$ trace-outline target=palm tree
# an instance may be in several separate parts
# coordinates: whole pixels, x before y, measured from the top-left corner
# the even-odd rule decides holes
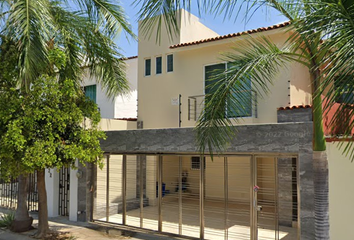
[[[311,82],[313,113],[313,155],[315,206],[315,239],[329,239],[328,190],[328,163],[326,153],[326,144],[323,127],[323,113],[327,113],[333,105],[333,101],[339,96],[343,96],[343,92],[350,93],[354,91],[352,67],[354,58],[353,49],[354,23],[353,4],[348,2],[325,0],[318,0],[314,2],[302,1],[286,1],[269,0],[265,1],[241,1],[249,5],[248,12],[252,11],[262,4],[277,10],[291,22],[289,29],[290,36],[282,47],[277,46],[266,37],[256,39],[249,37],[244,45],[235,47],[232,52],[227,53],[222,56],[223,60],[232,63],[232,67],[221,75],[215,73],[215,77],[211,81],[219,80],[215,85],[211,85],[205,101],[205,105],[196,127],[198,144],[202,153],[208,148],[211,153],[215,150],[221,152],[236,134],[230,127],[232,123],[225,115],[225,102],[230,112],[237,112],[244,111],[244,107],[249,100],[243,94],[246,79],[251,79],[253,90],[261,96],[269,92],[269,86],[280,69],[290,62],[300,63],[308,69]],[[175,17],[175,12],[181,7],[191,9],[191,1],[171,1],[145,0],[139,13],[142,23],[141,28],[147,33],[153,29],[161,30],[161,20],[165,21],[170,27],[166,30],[172,35],[178,28]],[[237,5],[240,1],[204,1],[199,2],[198,7],[203,10],[210,10],[216,14],[224,13],[226,17],[232,17],[239,9]],[[347,100],[338,108],[330,124],[334,130],[338,120],[343,119],[343,108],[347,114],[345,117],[352,119],[354,114],[352,103],[352,94],[346,94]],[[354,125],[354,121],[350,120],[344,131],[344,135],[350,136]],[[352,144],[348,144],[343,150],[353,156]],[[327,100],[323,103],[322,97],[323,93]]]
[[[30,91],[29,85],[39,76],[43,74],[56,74],[57,70],[52,65],[50,52],[56,48],[60,49],[64,52],[66,59],[66,65],[58,71],[59,79],[69,78],[75,80],[79,86],[84,69],[88,69],[90,74],[96,76],[98,80],[106,89],[109,96],[127,91],[128,87],[125,75],[125,63],[120,59],[121,55],[118,48],[112,39],[116,38],[123,29],[127,35],[134,36],[123,9],[119,4],[113,3],[109,0],[80,0],[66,1],[44,0],[0,0],[1,17],[0,32],[15,43],[19,54],[17,67],[18,73],[17,78],[23,92]],[[30,226],[26,200],[27,177],[24,169],[23,174],[19,176],[19,200],[15,218],[15,224]],[[48,230],[48,218],[46,210],[39,214],[39,224],[38,237],[44,236]],[[39,190],[39,203],[45,205],[39,209],[47,210],[46,195],[44,184],[44,174],[39,174],[38,179],[38,186],[43,186]]]

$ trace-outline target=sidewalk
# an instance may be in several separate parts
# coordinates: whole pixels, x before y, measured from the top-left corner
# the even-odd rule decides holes
[[[159,240],[180,239],[184,238],[178,238],[168,237],[153,233],[145,233],[137,232],[130,230],[119,229],[119,227],[112,228],[114,227],[93,223],[73,222],[69,221],[67,217],[57,217],[49,219],[49,225],[51,230],[55,230],[60,233],[60,237],[68,237],[62,239],[79,240],[106,240],[119,239],[142,240]],[[0,229],[0,240],[32,240],[35,238],[31,237],[36,233],[36,229],[23,233],[14,233],[7,229]],[[33,226],[36,228],[38,224],[37,214],[30,214],[34,218],[34,222]],[[0,215],[9,211],[9,210],[0,207]]]

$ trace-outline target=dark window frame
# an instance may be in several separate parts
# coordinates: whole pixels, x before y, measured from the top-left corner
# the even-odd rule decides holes
[[[204,87],[205,95],[206,95],[216,90],[215,85],[217,88],[217,81],[219,81],[222,79],[216,79],[212,77],[214,70],[215,74],[224,74],[225,72],[225,80],[226,78],[226,72],[234,65],[230,62],[221,62],[223,63],[219,63],[207,65],[204,66],[204,82],[205,86]],[[229,97],[225,103],[225,118],[227,118],[231,119],[236,118],[253,117],[253,104],[251,82],[249,79],[249,82],[243,84],[249,84],[249,88],[250,88],[249,92],[245,92],[246,95],[249,99],[249,106],[246,106],[246,108],[242,110],[237,111],[237,113],[228,108],[228,102],[231,101],[231,96]],[[207,68],[212,68],[211,72],[207,72]],[[209,85],[206,81],[210,81]],[[208,85],[213,86],[208,88]],[[206,102],[207,100],[207,95],[205,100]]]
[[[157,56],[155,59],[155,65],[156,63],[155,70],[155,74],[157,75],[162,74],[162,56]]]
[[[151,58],[148,58],[144,60],[145,64],[145,70],[144,75],[147,76],[151,76]]]
[[[95,103],[97,103],[97,84],[91,84],[93,85],[88,85],[83,87],[83,91],[84,91],[86,97],[93,101]],[[92,90],[94,89],[94,93],[92,96],[92,94],[88,94],[88,91],[87,90],[91,91]],[[93,96],[94,94],[94,99],[93,100]]]
[[[200,163],[201,163],[200,161],[201,157],[197,156],[192,156],[191,159],[191,170],[200,170]],[[204,163],[204,170],[206,167],[206,162],[205,157],[203,157]]]
[[[165,70],[169,73],[174,71],[174,59],[173,54],[168,54],[166,58],[167,63],[166,63],[167,65],[167,69]]]

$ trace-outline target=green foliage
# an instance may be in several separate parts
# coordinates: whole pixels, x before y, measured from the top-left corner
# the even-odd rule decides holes
[[[0,96],[0,157],[1,161],[0,170],[3,177],[12,176],[16,176],[23,173],[29,173],[41,169],[74,165],[76,159],[82,162],[94,162],[99,163],[102,156],[99,140],[105,137],[105,134],[97,129],[98,124],[100,120],[100,114],[96,104],[86,98],[81,90],[76,88],[74,81],[67,79],[63,81],[58,81],[57,78],[46,75],[40,77],[32,84],[29,92],[25,93],[12,88],[5,89]],[[85,118],[89,118],[90,128],[85,129],[84,122]]]
[[[6,228],[10,227],[15,217],[15,213],[13,212],[9,212],[11,213],[1,215],[0,226],[1,228],[6,227]]]
[[[50,64],[51,65],[55,65],[55,67],[59,70],[63,69],[66,65],[66,57],[65,52],[61,50],[57,47],[56,47],[50,50],[49,49],[48,56]]]
[[[18,75],[18,70],[17,66],[19,54],[15,43],[5,36],[0,36],[0,63],[1,61],[0,68],[0,91],[3,87],[11,85],[13,88],[15,85],[15,81],[13,80],[17,79]]]

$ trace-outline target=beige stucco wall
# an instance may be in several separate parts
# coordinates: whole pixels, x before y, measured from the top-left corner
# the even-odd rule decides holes
[[[354,167],[354,163],[347,157],[343,156],[338,148],[336,143],[327,143],[327,151],[329,166],[329,205],[330,227],[330,235],[331,239],[350,240],[354,239],[354,226],[353,222],[354,210],[354,189],[353,185]]]
[[[276,180],[277,182],[275,171],[275,158],[273,157],[257,157],[257,184],[260,188],[260,190],[258,194],[258,200],[262,202],[262,201],[269,204],[275,201],[276,196],[275,188],[276,190]]]
[[[230,51],[232,47],[239,46],[250,36],[244,36],[222,40],[174,49],[169,48],[170,45],[178,43],[181,39],[176,38],[170,42],[166,33],[162,32],[161,44],[156,43],[155,39],[144,39],[139,42],[138,95],[138,119],[144,122],[144,128],[161,128],[178,127],[179,106],[172,104],[172,99],[177,99],[181,93],[181,112],[182,127],[194,126],[196,121],[188,120],[188,96],[204,95],[204,70],[205,66],[224,62],[222,59],[221,53]],[[270,94],[261,99],[258,95],[257,116],[244,118],[237,124],[246,124],[273,123],[277,121],[277,108],[297,104],[310,104],[309,91],[309,82],[308,75],[304,68],[296,64],[289,64],[287,67],[281,68],[274,81],[273,85],[270,85]],[[253,38],[266,35],[275,43],[280,46],[284,43],[287,38],[289,33],[285,32],[281,29],[277,29],[262,33],[252,34]],[[213,35],[205,28],[199,28],[200,22],[196,23],[192,21],[183,26],[181,31],[184,35],[189,34],[194,38],[195,36],[192,32],[196,31],[199,35],[199,39],[203,39],[203,35]],[[166,72],[166,55],[174,53],[174,70],[171,74]],[[162,74],[155,75],[155,56],[162,56]],[[145,77],[144,75],[146,58],[151,58],[151,76]],[[199,34],[198,31],[204,33]]]
[[[251,161],[250,157],[231,156],[227,158],[228,164],[228,197],[229,201],[240,203],[249,203],[250,199],[250,195],[251,167]],[[224,200],[224,157],[214,157],[213,160],[209,157],[206,160],[205,186],[206,198]]]
[[[290,88],[290,106],[303,105],[308,105],[312,103],[311,96],[312,96],[311,91],[311,83],[308,68],[298,63],[292,63],[290,69],[290,77],[291,81]]]
[[[102,118],[99,124],[99,128],[103,131],[107,131],[122,130],[133,130],[137,128],[137,122],[135,121],[118,120],[112,119],[108,119]]]
[[[109,164],[109,203],[118,203],[122,201],[122,155],[110,155]],[[137,164],[136,156],[127,156],[127,199],[136,199],[136,168]],[[107,161],[105,158],[103,169],[97,169],[97,204],[102,204],[106,203],[107,174]]]
[[[230,156],[228,159],[228,191],[229,201],[238,202],[249,203],[250,199],[251,163],[250,157],[234,156]],[[215,156],[212,161],[211,157],[206,157],[205,180],[205,195],[206,199],[224,200],[224,158]],[[178,182],[179,156],[164,156],[163,161],[163,181],[166,185],[166,190],[169,190],[171,194],[175,193]],[[182,172],[187,172],[188,174],[187,181],[189,186],[187,192],[192,195],[199,195],[200,177],[200,171],[191,168],[191,156],[182,156]],[[270,159],[262,159],[266,161]]]
[[[178,127],[178,106],[171,106],[171,98],[178,98],[178,94],[181,93],[179,89],[186,79],[177,79],[181,77],[189,77],[178,74],[182,69],[179,65],[185,60],[174,53],[174,71],[171,73],[167,73],[167,55],[174,52],[168,47],[175,44],[197,40],[201,38],[207,38],[216,36],[217,34],[199,22],[198,18],[192,15],[190,17],[183,9],[179,22],[181,33],[177,35],[170,36],[166,30],[166,26],[162,23],[161,39],[147,37],[141,32],[139,32],[138,59],[138,119],[144,121],[144,128],[173,127]],[[162,74],[156,74],[156,57],[162,56]],[[151,59],[151,76],[145,76],[145,59]],[[184,80],[181,82],[178,80]]]

